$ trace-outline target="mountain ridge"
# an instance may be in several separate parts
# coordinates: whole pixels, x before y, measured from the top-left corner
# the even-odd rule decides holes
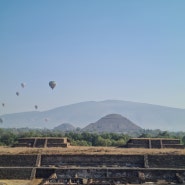
[[[1,127],[8,128],[18,128],[22,127],[37,128],[53,128],[58,125],[66,122],[69,123],[73,123],[75,127],[80,127],[82,128],[108,114],[120,114],[133,122],[144,129],[157,129],[175,131],[185,130],[184,126],[185,120],[185,109],[169,107],[165,106],[143,103],[127,101],[119,100],[104,100],[102,101],[92,101],[82,102],[66,105],[49,110],[43,111],[35,111],[15,113],[2,115],[0,116],[3,120],[3,124],[1,124]]]

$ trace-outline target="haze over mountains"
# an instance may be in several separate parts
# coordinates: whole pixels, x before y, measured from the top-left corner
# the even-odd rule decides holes
[[[173,131],[185,131],[185,109],[172,108],[163,106],[125,101],[117,100],[108,100],[104,101],[98,101],[100,102],[92,101],[84,102],[63,106],[50,110],[41,112],[37,111],[29,112],[24,112],[11,114],[1,115],[0,117],[4,120],[0,127],[9,128],[13,127],[18,128],[24,127],[35,128],[47,128],[52,129],[57,126],[63,123],[69,123],[76,127],[84,128],[86,126],[91,123],[94,123],[101,118],[109,114],[120,114],[131,121],[136,124],[140,127],[144,129],[157,129]]]

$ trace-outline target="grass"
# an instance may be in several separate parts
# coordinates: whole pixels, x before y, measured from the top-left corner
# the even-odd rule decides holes
[[[10,154],[14,155],[19,154],[62,154],[88,154],[86,155],[95,154],[103,155],[110,154],[116,155],[120,154],[124,155],[133,154],[170,154],[185,155],[185,149],[154,149],[134,148],[126,148],[106,147],[95,147],[77,146],[71,146],[67,148],[37,148],[17,147],[13,148],[9,147],[0,147],[0,155],[6,154]]]

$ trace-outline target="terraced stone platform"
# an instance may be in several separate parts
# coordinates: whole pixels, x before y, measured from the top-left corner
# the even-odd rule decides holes
[[[74,183],[87,184],[106,184],[104,183],[115,184],[138,183],[142,183],[148,181],[156,182],[160,180],[164,180],[170,183],[185,183],[185,155],[156,155],[148,154],[144,155],[132,154],[128,155],[122,154],[111,154],[106,155],[84,154],[53,154],[49,155],[45,154],[31,155],[0,155],[0,179],[28,179],[41,178],[45,179],[41,184],[54,184],[58,183],[61,184]],[[53,174],[55,174],[55,178],[52,178]]]

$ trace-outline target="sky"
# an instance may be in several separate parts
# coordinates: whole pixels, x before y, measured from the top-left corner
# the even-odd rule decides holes
[[[83,0],[26,0],[0,0],[0,104],[5,103],[4,107],[0,105],[0,115],[3,114],[31,111],[35,110],[34,106],[38,104],[38,110],[42,111],[79,102],[88,101],[117,100],[122,100],[160,105],[185,109],[185,6],[185,0],[149,0],[93,0],[89,1]],[[56,87],[52,90],[48,84],[51,80],[56,81]],[[20,83],[26,83],[25,89],[21,87]],[[19,92],[19,96],[16,96],[16,92]]]

